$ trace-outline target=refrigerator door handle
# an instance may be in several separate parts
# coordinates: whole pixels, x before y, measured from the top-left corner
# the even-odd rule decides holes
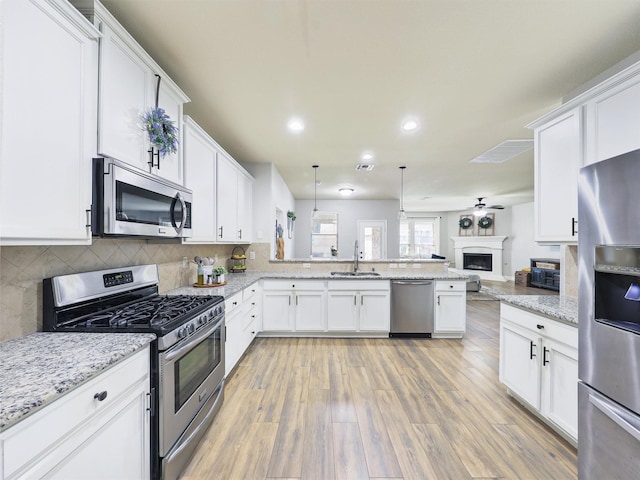
[[[631,423],[631,419],[622,417],[628,417],[624,411],[606,403],[592,395],[589,395],[589,402],[593,405],[611,420],[630,435],[640,442],[640,425],[636,426]]]

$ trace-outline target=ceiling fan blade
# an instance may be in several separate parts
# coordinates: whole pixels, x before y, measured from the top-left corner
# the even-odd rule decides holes
[[[500,210],[505,208],[504,206],[500,205],[491,205],[493,206],[488,206],[484,208],[495,209],[500,209]]]

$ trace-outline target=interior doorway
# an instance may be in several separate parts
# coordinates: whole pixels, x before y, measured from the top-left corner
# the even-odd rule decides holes
[[[387,226],[385,220],[358,220],[358,239],[360,255],[360,260],[379,260],[386,259],[387,255],[387,240]]]

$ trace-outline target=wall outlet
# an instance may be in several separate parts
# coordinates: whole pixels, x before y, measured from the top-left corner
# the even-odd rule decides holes
[[[182,260],[182,268],[188,268],[188,259],[185,255]]]
[[[302,266],[304,268],[310,268],[310,263],[303,263]]]
[[[419,263],[413,263],[412,265],[414,269],[419,269],[421,268],[421,264]]]
[[[390,263],[392,264],[389,264],[389,268],[392,269],[396,269],[398,268],[398,264],[394,263]]]
[[[249,259],[251,260],[255,260],[256,257],[255,252],[256,251],[250,251],[249,254]]]
[[[406,264],[404,263],[400,263],[398,266],[398,268],[406,268]]]

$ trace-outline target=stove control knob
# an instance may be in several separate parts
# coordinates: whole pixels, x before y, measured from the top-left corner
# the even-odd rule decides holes
[[[188,334],[186,327],[182,327],[184,328],[180,328],[177,333],[178,338],[183,338],[187,336]]]
[[[206,315],[204,315],[199,317],[198,318],[197,323],[199,326],[204,324],[206,321]]]
[[[195,330],[195,326],[191,323],[187,325],[187,329],[189,334],[192,334]]]

